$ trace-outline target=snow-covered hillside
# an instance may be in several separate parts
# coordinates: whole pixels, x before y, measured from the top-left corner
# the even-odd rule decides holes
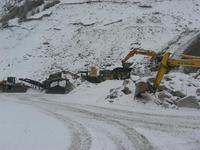
[[[40,93],[36,90],[29,89],[27,93],[0,93],[0,149],[8,150],[17,149],[50,149],[60,150],[64,149],[77,150],[81,149],[88,150],[113,150],[117,149],[132,150],[185,150],[200,149],[200,117],[199,110],[184,108],[184,104],[193,108],[200,108],[200,76],[194,80],[197,73],[184,74],[181,68],[172,71],[165,75],[156,93],[145,93],[142,98],[136,98],[134,92],[136,88],[135,83],[155,77],[156,72],[148,71],[149,58],[137,56],[130,60],[135,62],[130,79],[124,81],[120,80],[110,80],[97,84],[70,79],[75,87],[69,94],[57,95]],[[184,42],[199,34],[200,22],[200,0],[59,0],[0,0],[0,81],[9,76],[14,76],[20,78],[30,78],[39,81],[44,80],[49,74],[57,71],[66,70],[76,73],[81,70],[85,70],[92,66],[109,69],[121,66],[121,61],[132,47],[139,47],[156,51],[167,50],[173,52],[173,57],[178,57],[185,47]],[[4,7],[7,2],[11,2],[13,7],[17,6],[16,11],[26,11],[19,15],[10,14]],[[41,1],[38,5],[33,7],[24,7],[28,1]]]
[[[0,30],[0,51],[1,55],[0,60],[0,79],[10,75],[21,77],[30,77],[36,79],[41,78],[45,78],[49,73],[61,69],[68,69],[75,72],[81,69],[85,69],[89,66],[94,65],[103,68],[111,66],[112,67],[120,66],[120,59],[125,56],[131,47],[140,47],[159,51],[171,40],[175,38],[182,32],[190,30],[197,30],[200,26],[200,11],[199,9],[200,1],[196,0],[172,0],[174,1],[164,0],[156,1],[152,0],[148,1],[144,0],[136,1],[131,0],[127,1],[123,0],[103,1],[91,1],[87,2],[84,0],[63,0],[53,7],[33,16],[29,16],[29,18],[39,18],[43,16],[41,20],[37,20],[18,23],[17,19],[13,19],[9,21],[9,28]]]

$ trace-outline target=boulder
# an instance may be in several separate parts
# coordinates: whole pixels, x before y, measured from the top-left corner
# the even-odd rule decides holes
[[[178,107],[184,107],[191,108],[195,108],[199,109],[200,107],[199,102],[198,104],[198,99],[194,96],[187,96],[189,97],[185,97],[177,101],[176,104]]]
[[[136,97],[143,93],[144,93],[149,90],[149,86],[147,82],[145,82],[141,81],[141,82],[136,83],[135,95]]]
[[[158,87],[158,91],[169,91],[169,89],[163,84]]]
[[[200,88],[196,90],[196,92],[197,96],[200,96]]]
[[[165,102],[161,105],[165,108],[169,108],[170,104],[169,106],[169,103]]]
[[[128,79],[127,79],[125,80],[124,80],[123,84],[124,88],[122,90],[123,93],[127,95],[133,93],[134,90],[135,92],[135,85],[132,80]]]
[[[174,96],[176,96],[182,98],[186,97],[186,95],[180,91],[170,91],[170,93]]]
[[[112,89],[111,88],[110,93],[107,97],[107,98],[114,99],[118,97],[118,93],[117,89]]]
[[[128,95],[132,93],[132,91],[127,87],[123,87],[125,88],[121,91],[125,94]]]
[[[164,92],[160,92],[158,95],[158,98],[162,101],[164,101],[171,98],[171,95],[165,91],[162,91]]]

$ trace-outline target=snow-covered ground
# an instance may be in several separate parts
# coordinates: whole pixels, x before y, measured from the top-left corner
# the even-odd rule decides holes
[[[0,30],[0,80],[4,79],[8,76],[25,77],[39,80],[44,79],[52,72],[63,70],[68,70],[75,72],[87,69],[91,66],[96,66],[107,69],[121,66],[121,60],[133,46],[157,51],[162,50],[173,40],[175,40],[181,36],[184,37],[191,31],[196,32],[200,26],[200,0],[140,0],[136,1],[132,0],[127,1],[123,0],[91,1],[86,3],[86,0],[61,0],[61,3],[54,6],[33,16],[27,16],[32,19],[43,18],[40,20],[28,21],[19,23],[17,18],[10,20],[8,25],[11,27]],[[48,95],[30,91],[25,94],[10,94],[0,93],[0,149],[8,150],[15,149],[53,149],[57,150],[62,149],[71,149],[76,150],[83,149],[100,150],[125,149],[148,150],[152,149],[161,150],[183,150],[200,149],[200,117],[199,110],[191,109],[166,109],[157,105],[150,99],[142,103],[132,95],[124,95],[121,91],[122,85],[122,81],[107,81],[97,85],[84,82],[67,95]],[[164,81],[167,88],[181,91],[187,95],[196,95],[196,91],[200,86],[200,81],[182,73],[173,72],[167,75],[171,81]],[[117,90],[119,95],[112,102],[108,97],[111,89]],[[142,57],[137,56],[132,59],[140,63]],[[173,51],[180,46],[175,44],[175,47],[170,47],[169,51]],[[4,3],[6,1],[0,1],[0,8]]]
[[[42,150],[46,149],[51,150],[64,150],[69,146],[71,141],[70,136],[70,131],[65,125],[60,122],[58,122],[56,118],[53,118],[39,111],[31,106],[24,105],[17,102],[15,97],[7,98],[1,96],[0,99],[0,149],[5,150],[13,150],[11,149],[20,150],[24,149],[37,150]]]
[[[3,139],[4,143],[9,143],[10,148],[6,144],[4,150],[9,150],[17,143],[20,149],[25,149],[32,144],[36,144],[38,147],[32,149],[62,149],[65,144],[70,149],[112,150],[119,149],[132,150],[148,150],[152,149],[161,150],[184,150],[199,149],[200,145],[199,139],[200,137],[200,117],[199,110],[189,109],[163,109],[150,102],[146,104],[138,104],[130,95],[118,101],[118,103],[109,103],[105,98],[106,92],[110,88],[105,88],[105,84],[109,85],[113,83],[109,82],[91,87],[82,87],[67,96],[63,95],[28,94],[1,94],[0,96],[2,107],[4,114],[0,114],[5,122],[7,122],[5,127],[1,125],[1,129],[6,135],[1,134],[0,137]],[[20,143],[14,136],[21,136],[26,137],[29,132],[29,137]],[[41,112],[55,119],[45,118],[46,116],[35,111],[32,107],[33,106]],[[16,127],[10,129],[13,124],[17,126],[22,122],[24,126]],[[10,114],[12,116],[10,117],[5,118],[5,114]],[[63,129],[63,126],[59,124],[61,123],[65,124],[66,129]],[[15,113],[16,118],[9,120],[13,117],[13,113]],[[42,148],[37,145],[38,141],[43,147]],[[114,87],[118,87],[119,83],[114,85]],[[41,136],[36,140],[34,138],[38,136]],[[49,136],[47,139],[43,139],[43,137]],[[18,118],[17,116],[25,118],[24,119]],[[1,139],[0,146],[2,147],[2,141]],[[15,131],[18,127],[20,131]],[[43,135],[44,131],[48,134]],[[58,143],[61,144],[57,147],[56,147]],[[59,122],[55,122],[56,118]],[[27,123],[31,120],[31,124]],[[20,114],[18,109],[22,112]],[[62,130],[66,132],[59,132]],[[59,138],[56,137],[60,134]],[[54,134],[54,137],[50,137]],[[12,134],[14,137],[10,137]],[[30,131],[35,131],[34,133]]]

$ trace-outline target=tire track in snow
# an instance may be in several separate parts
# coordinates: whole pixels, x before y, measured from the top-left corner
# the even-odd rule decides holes
[[[57,119],[62,122],[70,129],[71,135],[71,143],[69,149],[70,150],[89,150],[91,146],[91,136],[84,126],[76,121],[73,120],[65,116],[58,113],[52,111],[39,105],[41,103],[38,103],[30,97],[24,96],[20,96],[20,97],[17,95],[18,98],[20,98],[19,101],[16,101],[14,102],[21,103],[34,106],[40,110],[42,112],[48,115]],[[44,99],[42,100],[41,98],[42,102]]]
[[[75,106],[65,105],[67,104],[63,105],[58,103],[54,103],[50,102],[44,98],[41,98],[40,96],[39,100],[35,100],[34,98],[27,97],[23,100],[28,99],[29,103],[31,101],[34,105],[35,106],[49,113],[53,114],[53,116],[63,121],[64,120],[67,118],[66,115],[62,115],[64,114],[63,111],[62,112],[63,114],[55,112],[57,111],[55,110],[64,110],[68,113],[64,113],[67,114],[72,114],[73,112],[74,119],[70,121],[73,122],[76,118],[78,123],[78,121],[77,116],[81,115],[85,115],[85,118],[92,120],[96,120],[104,122],[113,126],[119,129],[127,136],[129,141],[131,142],[131,146],[130,149],[143,150],[149,150],[153,149],[153,147],[149,141],[142,135],[137,132],[134,128],[131,128],[127,126],[118,120],[120,120],[120,118],[116,119],[112,119],[112,116],[102,116],[102,114],[88,111],[83,109],[77,108]],[[113,135],[107,132],[106,133],[104,132],[116,145],[118,149],[127,149],[125,145],[120,144],[119,140],[120,141],[124,139],[120,139],[120,137],[113,136]],[[80,140],[79,140],[75,138],[74,140],[76,140],[76,143],[80,143]],[[79,122],[79,126],[80,125],[84,126],[83,122]],[[69,120],[71,119],[66,119]],[[84,131],[83,129],[82,132]],[[53,111],[52,109],[53,107]]]
[[[96,127],[97,132],[101,132],[110,140],[115,144],[118,149],[134,149],[138,150],[153,149],[159,149],[160,146],[153,146],[149,141],[144,135],[139,133],[137,128],[144,128],[148,130],[160,131],[165,134],[166,133],[171,136],[178,136],[173,138],[178,138],[184,136],[184,140],[187,136],[194,138],[193,140],[185,140],[184,144],[194,141],[196,139],[194,133],[200,129],[200,121],[199,116],[193,116],[185,115],[181,116],[177,115],[161,114],[151,114],[140,112],[134,112],[109,108],[80,104],[75,104],[67,102],[62,103],[53,101],[54,97],[50,97],[43,95],[39,95],[35,97],[28,95],[14,95],[19,98],[19,102],[23,102],[41,107],[47,110],[60,115],[64,118],[70,118],[70,120],[78,122],[82,126],[84,126],[86,130],[90,132],[91,128],[95,129]],[[128,148],[123,142],[125,141],[122,136],[118,136],[112,132],[101,127],[96,126],[92,123],[96,121],[103,122],[103,123],[111,126],[119,130],[125,135],[125,139],[130,141]],[[192,143],[191,146],[195,147],[195,143]],[[93,136],[91,136],[91,140],[93,140]],[[198,142],[196,147],[200,145]],[[173,149],[173,146],[169,149]],[[182,144],[177,145],[181,146]],[[167,147],[167,145],[164,146]]]
[[[70,150],[89,150],[91,146],[91,143],[92,139],[90,134],[84,126],[78,122],[58,113],[56,113],[45,108],[40,106],[41,105],[35,104],[33,105],[42,110],[47,114],[55,118],[56,118],[62,122],[64,122],[66,126],[68,126],[71,132],[71,138],[72,136],[71,143],[69,149]]]

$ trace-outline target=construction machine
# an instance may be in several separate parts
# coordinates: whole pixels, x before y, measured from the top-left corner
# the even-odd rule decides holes
[[[17,83],[17,78],[15,77],[7,77],[7,80],[4,80],[0,81],[0,91],[4,92],[15,93],[21,93],[26,92],[29,87],[22,83],[18,82]]]
[[[132,68],[128,68],[118,67],[111,70],[100,70],[95,67],[91,67],[89,71],[82,71],[78,72],[81,73],[81,78],[84,80],[86,80],[93,83],[98,83],[102,82],[106,80],[120,80],[129,79],[130,77],[130,75]]]
[[[41,82],[26,78],[20,78],[19,80],[23,81],[39,88],[40,89],[46,90],[45,91],[46,93],[53,94],[66,94],[73,90],[74,86],[73,85],[69,80],[69,79],[66,78],[64,74],[68,72],[66,71],[67,72],[61,71],[63,72],[59,72],[52,74],[50,74],[48,79],[44,80],[45,81]]]
[[[132,57],[136,55],[142,55],[150,57],[153,62],[154,60],[154,64],[156,65],[159,65],[159,64],[161,61],[163,57],[164,52],[163,54],[163,52],[159,52],[157,53],[151,50],[147,50],[139,48],[133,48],[121,62],[122,62],[122,66],[125,67],[131,67],[129,66],[133,64],[131,63],[127,63],[128,60]],[[179,56],[183,59],[200,59],[200,57],[198,56],[192,56],[190,55],[182,54]],[[152,65],[151,67],[153,67]],[[158,66],[156,66],[157,68]]]
[[[137,55],[137,54],[146,56],[151,57],[151,59],[156,61],[159,62],[160,62],[162,58],[162,54],[161,53],[157,53],[153,51],[149,50],[146,50],[138,48],[133,48],[121,62],[122,62],[122,66],[125,67],[129,67],[133,64],[131,63],[127,63],[128,60],[135,55]]]
[[[145,85],[146,85],[145,87],[143,81],[142,83],[141,83],[136,86],[136,91],[135,95],[138,96],[147,91],[155,93],[159,86],[165,74],[171,69],[182,66],[182,67],[199,68],[200,68],[200,57],[196,56],[184,55],[185,56],[184,58],[182,54],[180,59],[178,59],[170,58],[171,54],[172,53],[166,52],[165,52],[163,56],[157,73],[156,77],[153,82],[153,85],[151,85],[148,81]],[[142,85],[144,86],[141,86]]]

